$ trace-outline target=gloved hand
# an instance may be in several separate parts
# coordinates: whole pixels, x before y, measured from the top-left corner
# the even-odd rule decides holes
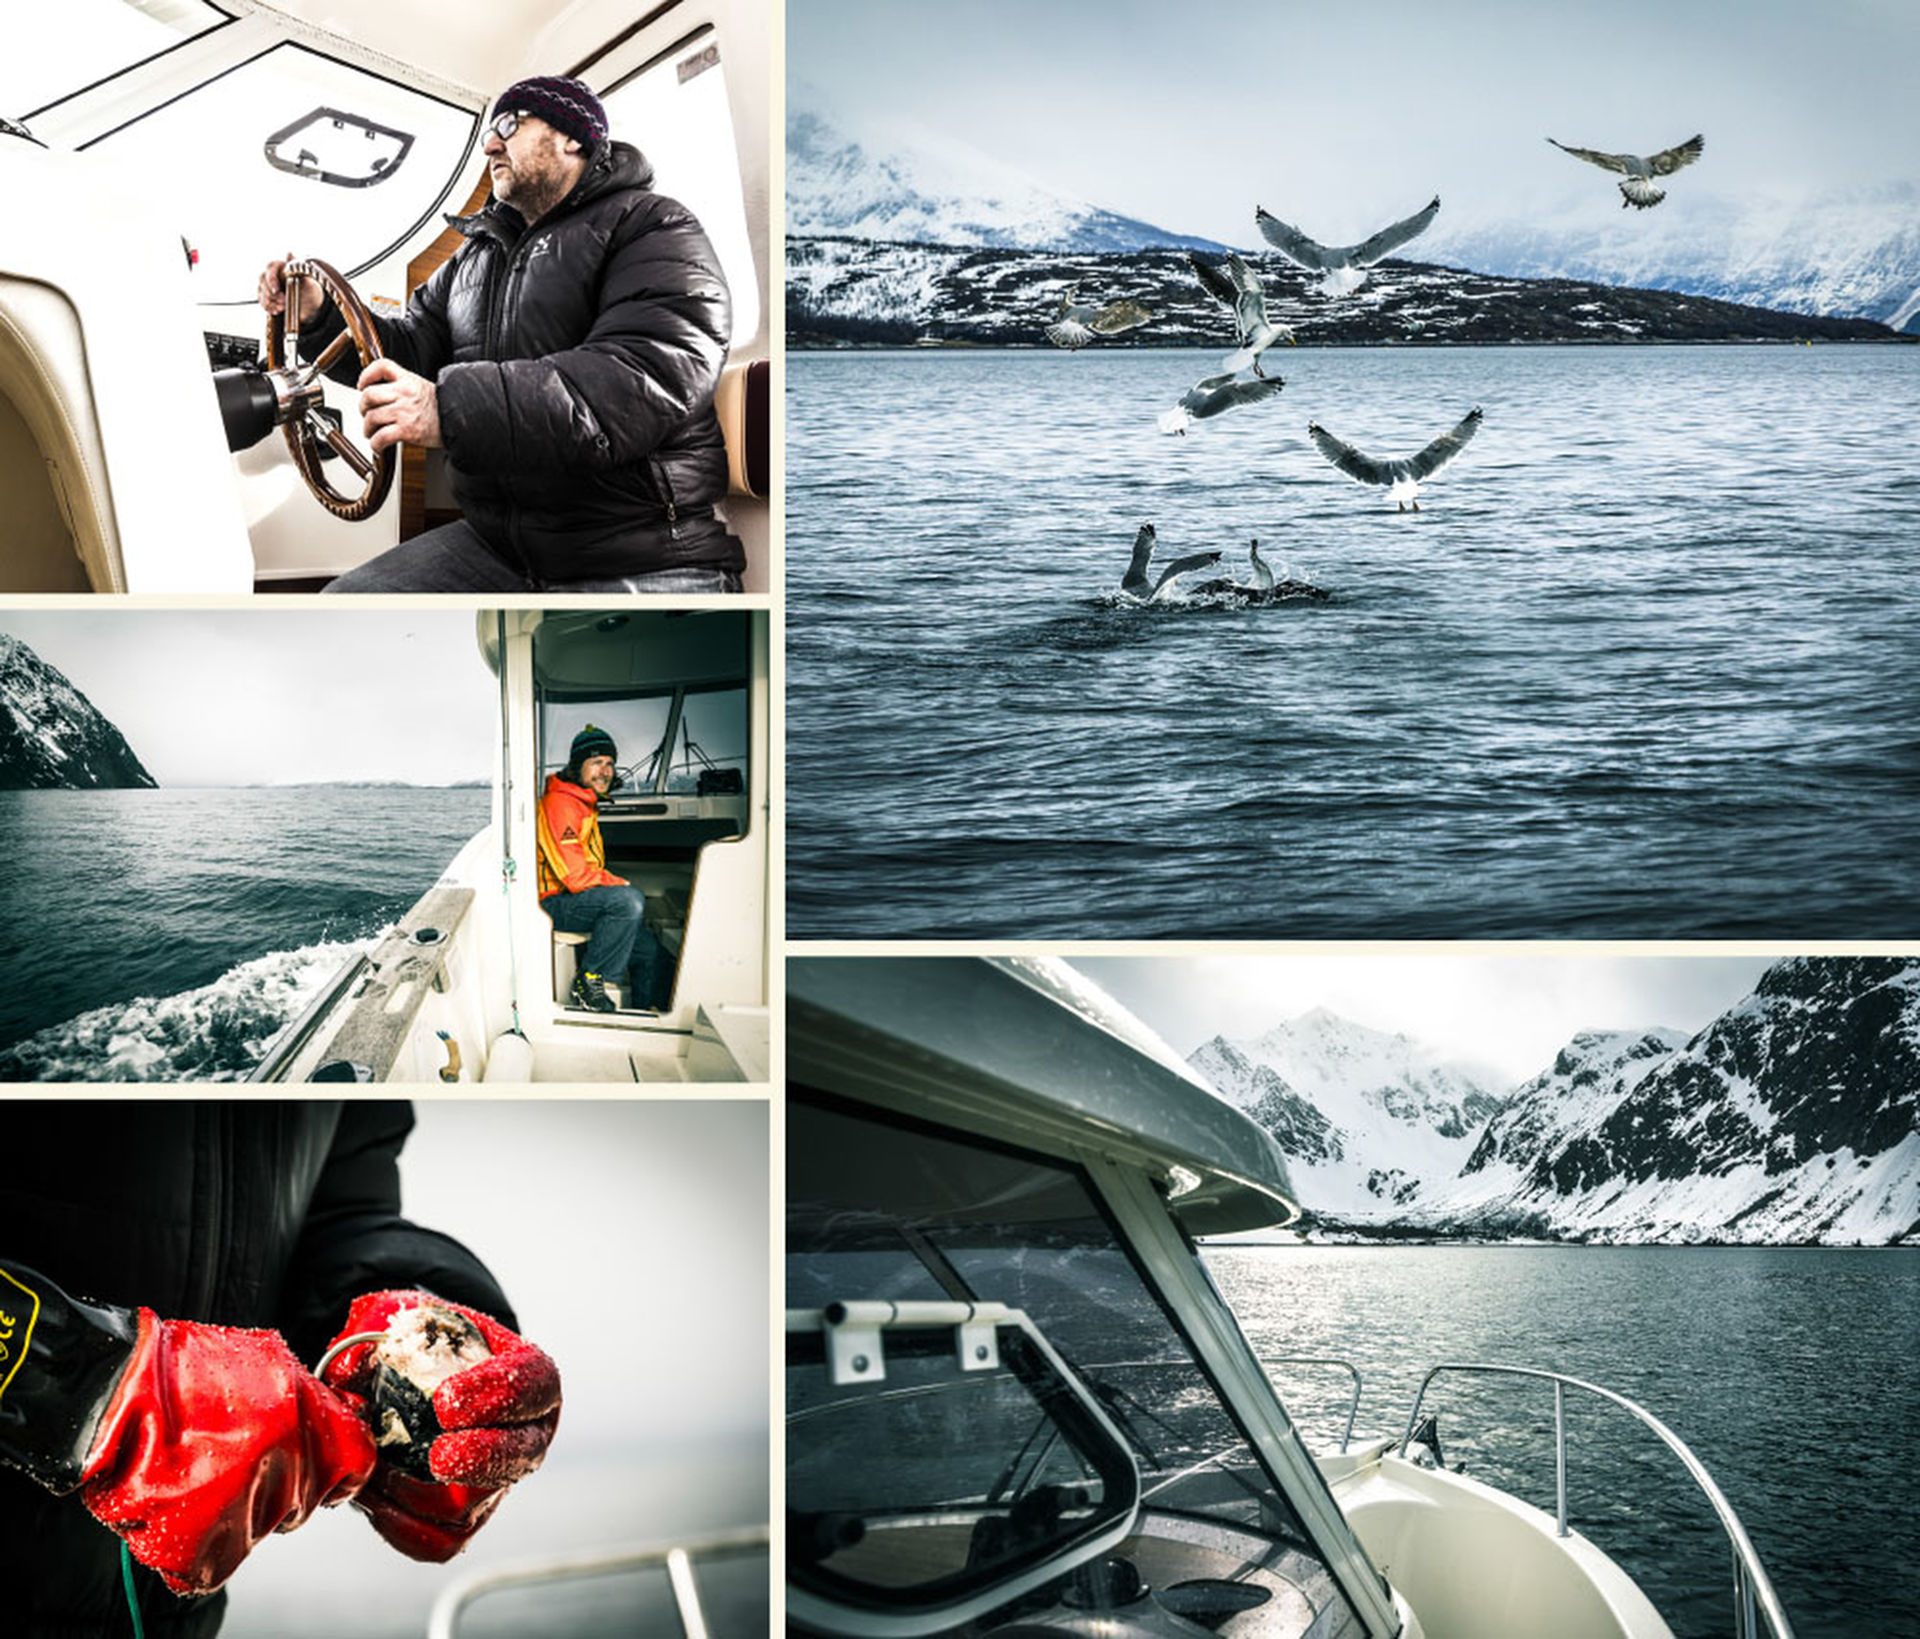
[[[206,1593],[222,1585],[265,1534],[297,1528],[318,1508],[344,1500],[367,1482],[377,1463],[373,1442],[356,1409],[303,1368],[277,1333],[162,1320],[143,1307],[133,1354],[106,1408],[82,1473],[81,1498],[95,1516],[126,1540],[134,1557],[158,1572],[175,1593]]]
[[[431,1403],[443,1431],[433,1438],[426,1454],[431,1481],[413,1477],[383,1456],[371,1481],[353,1499],[385,1540],[408,1557],[438,1562],[455,1556],[497,1507],[509,1485],[538,1469],[558,1425],[561,1400],[559,1373],[551,1357],[487,1315],[418,1290],[371,1293],[356,1300],[336,1341],[358,1334],[383,1331],[398,1312],[424,1304],[459,1314],[478,1327],[492,1355],[447,1377],[432,1390]],[[359,1395],[371,1395],[376,1371],[373,1342],[350,1346],[326,1364],[325,1382]]]
[[[0,1259],[0,1323],[8,1353],[0,1371],[0,1459],[59,1494],[77,1491],[82,1502],[177,1593],[206,1593],[221,1585],[265,1534],[298,1526],[317,1508],[350,1496],[374,1471],[377,1453],[356,1408],[305,1370],[276,1333],[163,1320],[152,1312],[84,1303],[28,1267]]]

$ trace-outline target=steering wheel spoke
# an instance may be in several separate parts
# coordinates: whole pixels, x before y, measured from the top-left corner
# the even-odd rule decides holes
[[[301,388],[311,386],[352,347],[356,349],[362,370],[384,354],[371,315],[336,269],[317,259],[289,261],[284,271],[290,290],[286,313],[268,315],[266,349],[270,369],[283,372]],[[310,491],[326,510],[354,522],[372,516],[383,503],[392,486],[396,463],[392,446],[370,456],[315,414],[307,394],[298,394],[299,408],[282,426],[294,461]],[[303,277],[313,279],[333,301],[346,328],[309,363],[298,361],[301,320],[293,281]],[[333,449],[364,486],[356,496],[336,490],[319,457],[322,443]]]

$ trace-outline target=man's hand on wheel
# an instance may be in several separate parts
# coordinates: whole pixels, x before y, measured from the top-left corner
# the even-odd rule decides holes
[[[357,381],[364,430],[376,454],[398,443],[426,448],[443,447],[435,383],[400,367],[392,359],[380,358],[367,367]]]
[[[286,306],[288,287],[284,271],[293,257],[270,261],[260,276],[257,289],[258,304],[269,314],[284,313]],[[303,276],[292,281],[298,294],[299,312],[303,321],[312,317],[326,301],[325,292],[316,280]]]

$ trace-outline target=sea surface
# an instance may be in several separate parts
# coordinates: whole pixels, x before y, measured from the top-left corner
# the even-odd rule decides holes
[[[1858,346],[1276,348],[1265,361],[1288,382],[1278,398],[1163,436],[1154,421],[1220,354],[1156,349],[794,354],[787,365],[788,928],[795,937],[1912,937],[1920,906],[1920,346]],[[1245,608],[1202,597],[1137,608],[1115,596],[1137,529],[1155,522],[1161,560],[1214,548],[1244,581],[1252,536],[1270,562],[1330,592],[1330,599]],[[1481,431],[1407,514],[1325,463],[1305,435],[1311,420],[1375,455],[1410,455],[1479,404]]]
[[[0,858],[8,863],[0,890],[0,1080],[124,1080],[237,1079],[259,1061],[272,1039],[356,952],[407,910],[489,817],[486,789],[271,788],[0,792]]]
[[[1355,1436],[1402,1434],[1424,1371],[1442,1361],[1520,1364],[1574,1375],[1638,1401],[1701,1457],[1745,1525],[1799,1639],[1885,1639],[1920,1634],[1920,1567],[1911,1551],[1920,1484],[1908,1447],[1920,1420],[1920,1257],[1909,1251],[1522,1247],[1213,1247],[1205,1259],[1258,1353],[1345,1357],[1365,1380]],[[1667,1448],[1628,1414],[1590,1395],[1567,1392],[1569,1521],[1634,1575],[1681,1639],[1723,1639],[1732,1632],[1731,1549],[1711,1509]],[[1555,1511],[1552,1385],[1439,1377],[1421,1412],[1436,1411],[1445,1462]],[[1275,1382],[1311,1448],[1339,1443],[1352,1380],[1334,1371],[1275,1367]]]

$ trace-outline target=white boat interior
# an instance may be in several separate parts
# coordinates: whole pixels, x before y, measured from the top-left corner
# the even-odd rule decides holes
[[[1231,1639],[1669,1639],[1670,1627],[1625,1569],[1559,1517],[1442,1465],[1437,1431],[1410,1419],[1400,1436],[1310,1452],[1197,1254],[1194,1236],[1287,1223],[1298,1215],[1284,1161],[1270,1134],[1206,1087],[1165,1045],[1069,968],[1038,959],[817,957],[788,963],[787,1467],[789,1620],[808,1634],[1135,1638],[1220,1634]],[[1514,1371],[1627,1404],[1675,1453],[1718,1511],[1733,1550],[1736,1633],[1784,1638],[1792,1629],[1732,1507],[1676,1435],[1609,1391],[1520,1369],[1459,1362],[1440,1371]]]
[[[769,11],[764,0],[499,0],[455,11],[418,0],[62,0],[10,6],[0,66],[0,295],[0,491],[9,511],[0,592],[217,594],[308,590],[457,514],[441,450],[405,449],[383,497],[351,389],[325,381],[322,402],[234,454],[213,372],[257,365],[266,331],[255,283],[267,261],[292,255],[325,261],[373,312],[392,314],[461,241],[447,221],[486,198],[482,118],[502,88],[530,74],[581,77],[604,99],[614,137],[632,141],[654,163],[657,188],[694,208],[727,272],[735,318],[729,366],[716,399],[732,458],[732,492],[720,510],[747,550],[746,591],[768,589],[770,88]],[[299,429],[332,421],[337,445],[305,441]],[[325,492],[367,502],[344,514]]]
[[[499,697],[499,753],[491,823],[462,849],[440,878],[374,948],[356,957],[270,1048],[253,1079],[407,1082],[767,1082],[769,1078],[770,907],[768,790],[768,616],[746,609],[661,610],[636,606],[616,611],[483,611],[476,616],[478,641]],[[656,1011],[623,994],[618,1012],[595,1014],[569,1004],[576,937],[557,933],[538,901],[535,809],[548,774],[566,765],[571,738],[590,720],[619,743],[623,782],[599,806],[608,868],[645,894],[645,921],[671,968],[671,1001]]]

